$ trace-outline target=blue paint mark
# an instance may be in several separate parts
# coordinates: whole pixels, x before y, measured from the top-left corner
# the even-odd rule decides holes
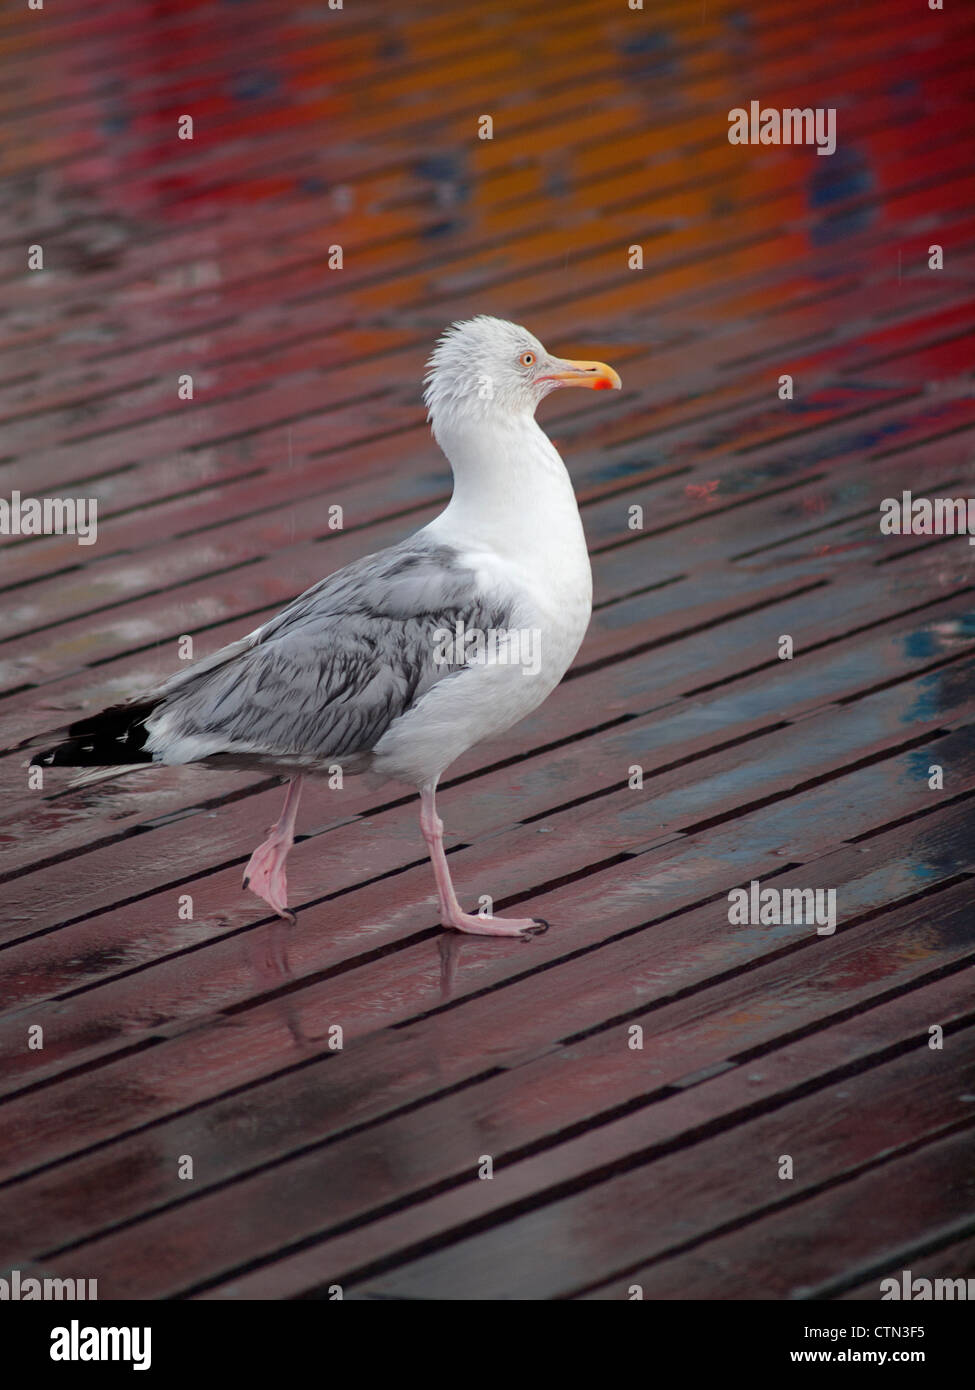
[[[647,53],[656,53],[670,48],[671,44],[670,35],[664,30],[652,30],[645,33],[627,37],[619,45],[620,51],[628,56]]]
[[[235,75],[229,85],[229,94],[236,100],[254,100],[277,92],[280,88],[280,76],[272,71],[256,70]]]
[[[402,57],[407,53],[407,46],[403,38],[399,35],[390,35],[382,38],[377,49],[378,56],[385,59],[392,60]]]
[[[645,33],[627,37],[617,45],[619,51],[627,61],[626,66],[628,76],[669,76],[678,72],[679,64],[672,36],[665,30],[652,30]]]
[[[462,162],[455,153],[447,151],[427,155],[416,161],[413,166],[413,171],[418,177],[438,182],[459,179],[463,174]]]
[[[918,682],[920,689],[917,697],[901,722],[934,721],[944,712],[956,710],[970,703],[975,690],[975,668],[970,662],[930,673]],[[936,653],[943,649],[934,641],[932,651]],[[939,760],[936,756],[928,762]]]
[[[892,436],[896,436],[917,423],[916,419],[912,421],[893,421],[868,432],[836,440],[830,443],[808,448],[805,455],[807,462],[815,462],[829,459],[842,454],[848,450],[866,450]]]
[[[872,180],[867,169],[853,169],[832,171],[826,176],[812,177],[810,191],[810,203],[814,208],[825,206],[864,194],[870,190]]]
[[[569,194],[571,186],[566,171],[562,165],[552,167],[547,171],[544,182],[545,191],[550,197],[564,197]]]
[[[467,171],[467,153],[445,150],[425,155],[413,163],[412,170],[417,178],[433,184],[437,203],[442,207],[449,207],[468,201],[471,191],[470,181]]]
[[[813,226],[810,238],[812,245],[821,247],[829,245],[849,237],[868,228],[874,219],[874,209],[868,205],[860,208],[850,210],[843,215],[826,218]]]
[[[945,702],[941,697],[941,683],[936,672],[922,682],[917,697],[901,717],[901,722],[905,724],[934,720],[945,706]],[[930,761],[926,758],[925,767],[930,766]]]
[[[425,239],[437,239],[462,230],[465,224],[459,219],[446,219],[421,229],[420,235]]]
[[[872,171],[860,152],[841,145],[832,156],[816,156],[807,189],[807,197],[810,209],[826,209],[874,190],[875,180]],[[869,227],[877,214],[873,205],[864,206],[837,211],[825,217],[813,227],[811,239],[814,245],[827,245]]]
[[[847,378],[843,381],[835,384],[832,389],[838,392],[862,392],[873,394],[880,390],[884,389],[895,391],[902,389],[898,384],[885,384],[872,381],[860,381],[854,378]]]
[[[929,778],[929,770],[933,760],[931,750],[917,749],[908,753],[907,762],[910,776],[915,780],[927,782]]]
[[[904,640],[904,651],[909,658],[922,659],[936,655],[938,648],[934,634],[926,627],[907,634]]]
[[[594,480],[611,480],[623,478],[644,471],[648,466],[652,466],[648,460],[621,460],[616,462],[609,462],[594,470],[591,475]]]

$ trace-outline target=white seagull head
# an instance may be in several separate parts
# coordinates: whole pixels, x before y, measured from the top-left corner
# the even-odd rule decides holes
[[[536,337],[520,325],[484,315],[452,324],[442,335],[428,362],[424,398],[435,435],[439,426],[461,424],[466,420],[483,423],[493,418],[533,414],[540,400],[559,387],[576,386],[597,389],[621,389],[621,380],[612,368],[600,362],[563,359],[551,355]]]

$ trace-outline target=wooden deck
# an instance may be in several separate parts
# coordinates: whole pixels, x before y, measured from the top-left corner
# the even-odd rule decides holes
[[[974,15],[912,1],[647,0],[643,13],[606,0],[506,0],[502,6],[238,3],[63,0],[0,18],[1,495],[97,498],[99,539],[2,537],[0,670],[0,1268],[98,1279],[101,1298],[296,1298],[517,1299],[702,1299],[876,1298],[884,1274],[975,1275],[975,834],[975,549],[962,537],[881,535],[883,497],[975,496]],[[572,673],[536,715],[452,768],[441,802],[461,898],[527,905],[554,925],[530,944],[461,938],[441,931],[413,798],[359,786],[307,795],[289,874],[298,927],[275,925],[240,885],[242,866],[280,805],[267,777],[163,769],[82,792],[29,789],[21,742],[173,671],[182,634],[203,654],[245,631],[323,574],[420,526],[445,502],[450,479],[424,423],[417,385],[433,338],[449,321],[485,311],[527,323],[555,351],[609,360],[623,375],[623,394],[564,393],[540,412],[576,480],[593,557],[597,610]],[[838,150],[729,145],[727,111],[750,103],[837,108]],[[836,889],[839,927],[729,925],[728,891],[750,884]],[[44,271],[26,271],[27,243],[43,246]],[[180,374],[193,374],[194,399],[176,399]],[[180,115],[193,115],[195,139],[176,139]]]

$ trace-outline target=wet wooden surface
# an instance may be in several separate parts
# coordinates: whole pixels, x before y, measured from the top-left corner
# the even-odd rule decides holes
[[[101,1297],[348,1298],[630,1298],[875,1297],[884,1273],[974,1274],[975,981],[973,671],[975,550],[961,537],[880,535],[883,497],[975,495],[973,16],[899,0],[851,5],[648,3],[645,13],[599,0],[477,8],[195,3],[72,3],[0,18],[1,496],[82,496],[99,502],[99,539],[2,537],[0,676],[0,1265],[98,1279]],[[414,801],[398,787],[312,791],[288,870],[298,926],[276,925],[240,887],[241,869],[282,799],[264,776],[164,769],[84,791],[30,790],[19,743],[171,672],[185,633],[201,655],[242,633],[320,576],[423,525],[449,495],[449,476],[424,424],[418,385],[433,337],[451,320],[484,311],[527,323],[554,350],[611,360],[625,380],[621,397],[560,395],[540,412],[573,473],[592,550],[597,607],[571,675],[536,714],[450,770],[441,805],[461,899],[530,905],[553,929],[526,946],[441,932]],[[755,98],[770,106],[836,106],[838,150],[728,145],[727,111]],[[750,883],[836,889],[839,928],[728,924],[728,890]],[[26,245],[37,243],[46,268],[25,273]],[[194,141],[175,138],[179,115],[194,115]],[[175,398],[182,372],[194,374],[194,400]]]

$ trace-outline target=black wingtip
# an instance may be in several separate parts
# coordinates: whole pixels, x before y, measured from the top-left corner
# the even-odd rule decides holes
[[[30,766],[53,767],[107,767],[151,763],[154,758],[144,748],[148,735],[144,721],[155,707],[156,701],[149,700],[141,703],[115,706],[74,722],[64,732],[68,735],[62,741],[34,753],[30,761]]]

